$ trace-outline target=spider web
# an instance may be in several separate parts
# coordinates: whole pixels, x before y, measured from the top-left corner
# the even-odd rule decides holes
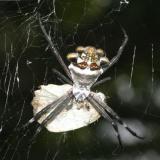
[[[50,160],[57,159],[61,160],[84,159],[99,160],[108,159],[112,160],[121,159],[126,160],[131,159],[135,160],[140,159],[160,159],[158,142],[159,138],[158,134],[160,130],[158,126],[159,120],[160,93],[159,74],[159,44],[157,40],[153,42],[152,38],[140,39],[139,32],[134,33],[135,29],[128,23],[132,21],[127,17],[127,14],[136,19],[133,15],[133,8],[140,3],[124,0],[92,0],[94,1],[85,0],[79,1],[67,0],[55,1],[40,0],[36,1],[14,1],[0,2],[1,11],[0,30],[0,67],[1,71],[0,82],[0,125],[0,158],[3,160],[19,160],[24,159],[28,160],[37,159]],[[62,57],[67,65],[69,64],[66,60],[67,53],[74,51],[77,46],[84,46],[91,45],[105,50],[108,58],[111,59],[116,53],[121,44],[123,37],[121,26],[127,31],[130,40],[125,50],[118,63],[100,78],[110,76],[111,80],[97,87],[95,91],[102,91],[107,97],[107,103],[137,132],[147,138],[143,141],[137,140],[121,127],[119,127],[125,149],[118,152],[117,147],[118,143],[114,132],[110,124],[102,119],[92,125],[73,131],[65,133],[50,133],[45,128],[36,136],[36,128],[40,125],[36,122],[26,127],[25,124],[32,118],[33,114],[31,103],[34,92],[41,84],[63,84],[52,72],[53,67],[65,74],[53,54],[51,54],[49,47],[40,29],[38,21],[38,13],[42,17],[43,23]]]

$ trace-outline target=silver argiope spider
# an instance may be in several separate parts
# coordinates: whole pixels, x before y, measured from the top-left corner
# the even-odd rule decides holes
[[[40,16],[39,21],[40,27],[43,33],[45,38],[49,44],[51,50],[63,68],[68,77],[67,78],[56,70],[53,71],[59,76],[66,82],[73,86],[67,91],[67,93],[54,100],[37,113],[34,116],[29,122],[30,123],[34,121],[38,121],[43,115],[48,114],[41,122],[41,126],[45,126],[51,121],[55,120],[58,115],[66,108],[66,104],[73,100],[80,104],[81,103],[86,102],[92,107],[103,117],[108,120],[112,125],[116,133],[120,147],[122,144],[117,124],[118,123],[123,126],[126,130],[134,136],[140,139],[144,138],[140,136],[127,125],[122,120],[107,104],[97,93],[91,91],[91,88],[106,81],[106,79],[101,80],[96,82],[100,75],[105,72],[118,61],[126,45],[128,40],[128,36],[123,28],[122,29],[124,36],[124,40],[121,45],[116,56],[109,61],[102,49],[97,49],[91,46],[83,47],[81,46],[77,48],[75,53],[69,53],[66,58],[71,62],[68,68],[58,52],[58,51],[51,40],[50,36],[47,33],[43,25]],[[42,129],[39,126],[37,133]],[[71,108],[67,108],[67,110],[71,110],[72,106],[70,106]],[[104,97],[106,96],[101,93]],[[84,107],[86,106],[81,106]]]

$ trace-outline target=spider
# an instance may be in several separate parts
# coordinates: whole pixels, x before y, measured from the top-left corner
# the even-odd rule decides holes
[[[122,147],[122,143],[117,124],[118,123],[124,127],[128,132],[139,139],[144,139],[140,136],[125,123],[123,121],[113,110],[113,109],[108,106],[104,99],[99,96],[98,93],[91,91],[91,88],[102,83],[108,79],[102,79],[104,80],[97,81],[100,75],[104,73],[118,61],[127,43],[128,39],[126,32],[122,27],[122,30],[124,35],[124,39],[117,53],[117,55],[110,60],[105,56],[105,52],[101,49],[97,49],[92,46],[85,46],[87,47],[80,46],[76,48],[76,51],[67,55],[67,59],[70,61],[70,65],[67,67],[51,39],[49,35],[48,35],[44,26],[42,23],[40,16],[39,17],[39,21],[40,27],[45,38],[48,43],[51,50],[61,65],[68,77],[66,77],[56,70],[54,70],[55,73],[72,86],[67,92],[67,93],[53,100],[52,102],[37,113],[34,116],[29,122],[30,123],[38,120],[45,114],[51,111],[42,121],[41,124],[42,126],[46,126],[49,122],[54,120],[66,107],[65,103],[66,104],[73,100],[77,103],[81,103],[86,102],[96,110],[99,114],[101,116],[108,120],[111,124],[116,133],[117,138],[120,146]],[[37,133],[42,129],[38,128]],[[83,108],[86,105],[82,105]],[[104,94],[100,93],[104,96],[105,98]],[[66,109],[69,110],[70,108]]]

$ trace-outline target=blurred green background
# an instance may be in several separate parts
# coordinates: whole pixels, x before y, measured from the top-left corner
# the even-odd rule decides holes
[[[130,0],[128,5],[125,1],[113,0],[40,0],[38,1],[34,0],[20,1],[0,1],[0,68],[1,72],[0,83],[0,111],[1,115],[0,150],[0,158],[4,160],[15,160],[30,159],[49,160],[53,159],[60,160],[151,160],[160,160],[160,129],[159,125],[160,119],[160,62],[160,44],[159,40],[160,34],[160,22],[159,18],[160,12],[159,8],[160,4],[160,0]],[[53,67],[64,73],[61,67],[54,56],[51,52],[41,32],[37,18],[37,13],[41,14],[45,26],[50,33],[60,53],[67,65],[69,64],[66,60],[67,53],[74,51],[77,46],[82,45],[84,46],[91,45],[105,50],[108,58],[111,59],[116,53],[121,44],[123,37],[120,25],[125,29],[129,37],[129,41],[118,63],[104,74],[101,78],[109,76],[111,80],[97,87],[94,91],[101,91],[107,95],[107,103],[133,128],[141,135],[146,136],[144,141],[138,140],[129,134],[120,126],[120,131],[125,149],[120,151],[116,150],[118,143],[114,132],[110,124],[102,118],[98,121],[90,126],[66,133],[50,133],[44,129],[32,143],[32,137],[35,132],[37,124],[32,125],[27,132],[13,132],[14,128],[19,128],[32,117],[32,107],[30,103],[33,97],[33,92],[42,84],[62,84],[52,72]],[[131,73],[133,69],[133,76]]]

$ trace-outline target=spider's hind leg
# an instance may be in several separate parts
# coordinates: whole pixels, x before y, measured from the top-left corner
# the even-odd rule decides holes
[[[59,80],[69,84],[72,85],[73,83],[73,82],[61,73],[57,70],[56,69],[52,69],[52,72],[57,76]]]
[[[111,80],[111,77],[107,77],[105,78],[100,80],[96,82],[93,86],[93,88],[102,84],[106,82],[107,81]]]
[[[63,60],[61,56],[58,51],[57,46],[56,48],[55,42],[52,42],[51,37],[47,32],[43,24],[42,23],[41,19],[40,14],[38,16],[40,28],[41,28],[42,32],[43,33],[45,38],[48,43],[52,53],[55,55],[58,61],[66,73],[70,80],[71,79],[72,79],[70,72]]]
[[[124,37],[124,39],[118,51],[116,56],[113,57],[110,61],[109,65],[103,67],[103,72],[105,72],[117,62],[122,54],[126,45],[128,41],[128,36],[124,28],[121,26],[121,29],[123,33]]]

